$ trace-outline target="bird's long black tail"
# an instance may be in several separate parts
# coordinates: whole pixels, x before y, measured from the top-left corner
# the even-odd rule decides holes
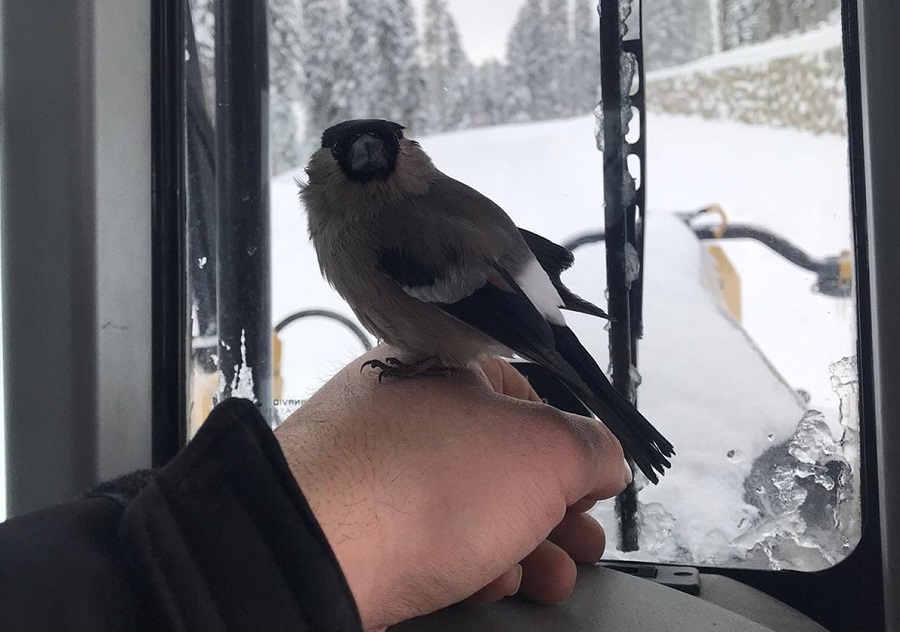
[[[630,402],[613,388],[603,372],[572,331],[566,326],[551,325],[557,353],[549,367],[563,379],[567,385],[610,429],[621,442],[624,450],[653,484],[658,482],[657,471],[662,475],[671,464],[668,458],[674,454],[673,446]]]

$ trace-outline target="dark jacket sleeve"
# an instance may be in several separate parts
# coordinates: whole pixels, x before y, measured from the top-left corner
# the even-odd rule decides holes
[[[154,473],[137,473],[105,485],[81,499],[0,524],[0,630],[184,630],[350,631],[361,629],[357,609],[337,561],[286,463],[272,432],[250,401],[232,399],[218,406],[189,445],[166,467]]]

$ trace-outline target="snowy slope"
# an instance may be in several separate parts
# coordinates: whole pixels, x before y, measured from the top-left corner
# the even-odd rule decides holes
[[[743,482],[754,460],[766,449],[788,438],[803,412],[792,390],[803,387],[837,432],[836,399],[830,389],[828,364],[853,353],[853,312],[851,303],[812,295],[813,278],[756,244],[730,243],[726,247],[743,279],[745,332],[734,325],[702,283],[703,249],[670,211],[693,209],[715,201],[723,205],[734,221],[756,221],[789,238],[817,257],[851,247],[845,142],[839,138],[666,116],[650,117],[649,200],[645,337],[640,346],[640,369],[644,379],[639,394],[641,408],[676,445],[679,453],[673,469],[660,486],[642,491],[647,529],[659,534],[658,551],[644,551],[644,556],[725,562],[736,553],[731,542],[748,529],[757,511],[743,500]],[[591,118],[477,130],[420,139],[440,169],[493,197],[522,226],[560,241],[602,226],[601,156],[594,147]],[[326,306],[353,315],[320,279],[290,174],[277,179],[273,186],[274,280],[275,318],[302,307]],[[298,326],[285,333],[285,398],[301,399],[360,350],[359,343],[337,326],[324,322]],[[581,295],[603,304],[604,281],[602,247],[592,245],[578,250],[576,268],[566,273],[566,282]],[[603,366],[606,361],[606,335],[598,322],[572,316],[570,322]],[[611,507],[597,511],[611,525]]]
[[[789,238],[815,256],[831,255],[851,245],[845,141],[838,138],[676,117],[651,116],[647,132],[652,139],[648,159],[650,226],[658,213],[695,209],[714,201],[723,205],[733,221],[756,221]],[[423,146],[442,170],[484,192],[507,210],[519,224],[559,241],[602,227],[600,157],[593,144],[591,119],[581,119],[469,131],[423,139]],[[813,295],[809,290],[814,276],[788,264],[757,243],[727,243],[726,247],[742,274],[746,329],[792,386],[812,391],[817,402],[832,404],[827,364],[853,351],[852,312],[847,302]],[[331,306],[353,315],[319,277],[315,257],[305,235],[305,220],[298,202],[293,177],[304,177],[298,172],[281,176],[272,184],[273,218],[274,318],[279,319],[294,309],[312,306]],[[313,355],[311,364],[331,363],[329,368],[302,371],[295,361],[285,373],[290,392],[297,395],[315,387],[333,368],[358,351],[358,342],[334,324],[296,326],[307,333],[285,332]],[[315,343],[328,332],[337,333],[338,351]],[[605,288],[604,279],[596,278],[577,290],[589,295],[592,287]],[[774,318],[772,306],[792,302],[783,319]],[[647,250],[655,248],[651,235]]]

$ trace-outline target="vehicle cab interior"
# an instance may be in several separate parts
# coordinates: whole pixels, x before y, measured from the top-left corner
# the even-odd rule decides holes
[[[563,276],[568,288],[609,312],[609,322],[576,313],[566,319],[611,382],[677,446],[671,469],[655,485],[637,469],[625,492],[589,510],[607,532],[606,553],[597,565],[580,565],[573,595],[558,605],[540,605],[515,596],[489,605],[456,605],[391,627],[396,630],[900,632],[900,123],[900,3],[868,0],[382,0],[85,0],[74,3],[0,0],[0,293],[2,301],[0,521],[42,510],[134,470],[164,467],[188,444],[216,404],[231,396],[251,399],[272,429],[278,427],[339,369],[380,342],[321,275],[298,192],[324,129],[345,119],[372,118],[398,120],[444,172],[489,196],[524,229],[536,231],[573,252],[576,264]],[[551,370],[515,357],[512,362],[546,403],[576,414],[593,415]]]

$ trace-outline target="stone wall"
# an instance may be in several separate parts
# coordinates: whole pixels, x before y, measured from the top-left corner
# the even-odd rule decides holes
[[[704,69],[700,63],[694,71],[689,65],[680,72],[666,71],[648,74],[647,79],[647,101],[651,111],[704,117],[708,119],[731,120],[749,124],[802,129],[817,133],[846,134],[846,102],[842,50],[837,46],[821,50],[765,60],[749,65]]]

